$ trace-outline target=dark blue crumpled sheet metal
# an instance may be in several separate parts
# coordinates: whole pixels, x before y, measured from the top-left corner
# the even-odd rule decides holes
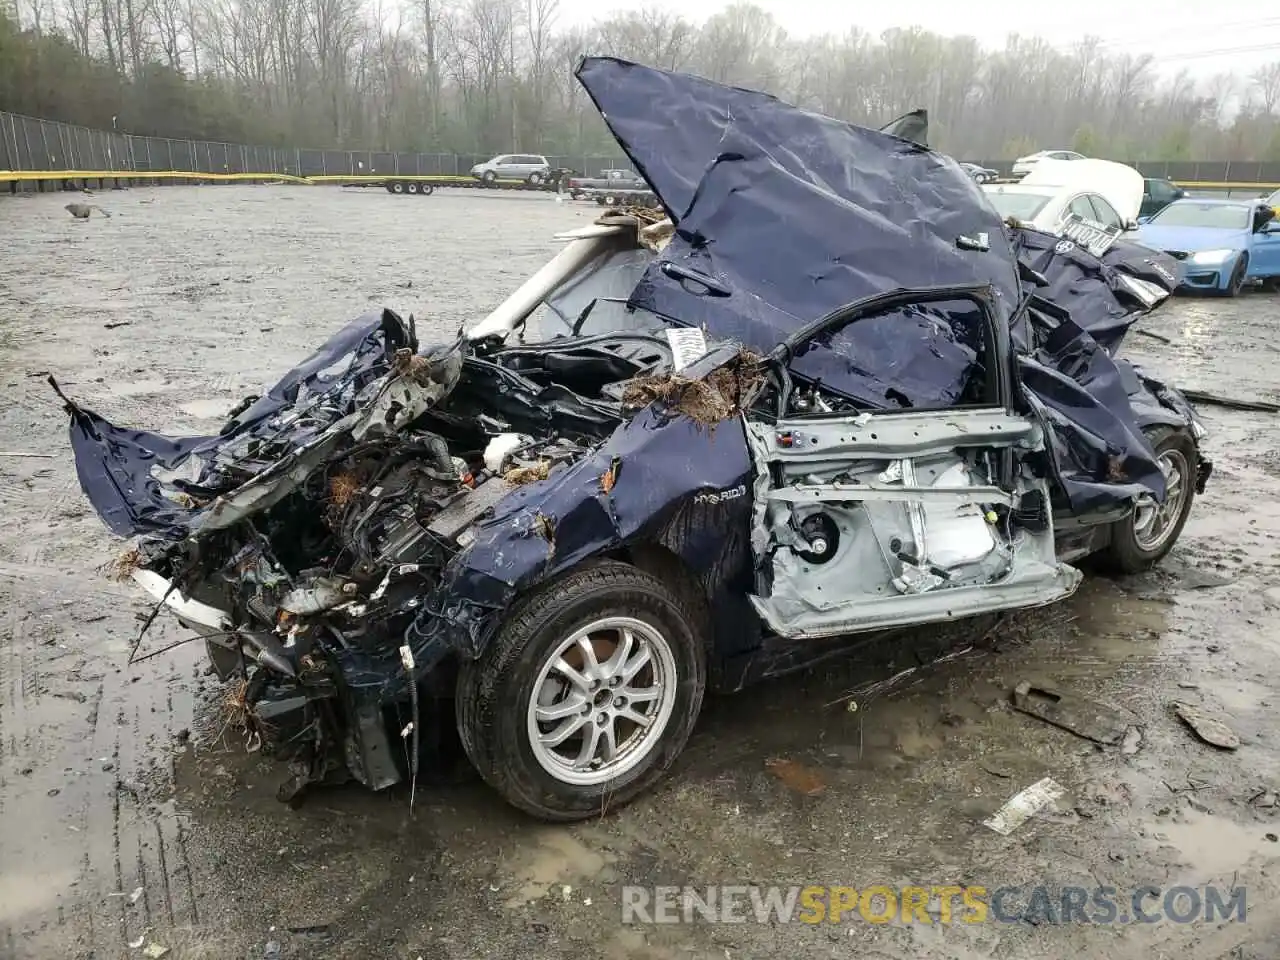
[[[275,445],[282,451],[295,449],[353,410],[355,395],[369,383],[386,373],[395,348],[412,345],[412,333],[395,313],[385,310],[366,314],[349,323],[230,422],[217,435],[174,438],[115,425],[90,410],[68,401],[70,437],[81,487],[109,529],[122,537],[149,533],[181,538],[196,524],[206,508],[192,508],[166,496],[154,470],[173,470],[186,463],[194,467],[188,480],[176,480],[171,487],[203,500],[240,485],[220,473],[214,457],[229,446],[260,439],[266,461]],[[300,400],[310,411],[306,419],[282,431],[273,421],[280,412],[292,412]]]
[[[576,72],[619,143],[660,198],[676,225],[676,235],[640,281],[629,302],[679,324],[704,326],[714,335],[766,351],[802,326],[856,300],[895,289],[986,283],[997,292],[998,321],[1011,325],[1021,292],[1011,234],[956,162],[914,143],[803,111],[766,95],[610,58],[586,58]],[[1050,341],[1022,322],[1012,331],[1031,405],[1051,431],[1056,473],[1072,508],[1079,512],[1131,499],[1136,484],[1163,498],[1164,486],[1153,452],[1138,428],[1114,363],[1088,332],[1114,319],[1106,295],[1072,302],[1073,326]],[[794,374],[876,408],[943,406],[955,400],[974,362],[965,316],[932,309],[928,326],[894,314],[853,324],[829,344],[816,345],[792,361]],[[1070,282],[1051,261],[1048,278],[1066,288]],[[962,240],[987,242],[988,250],[975,250]]]
[[[1169,255],[1125,241],[1117,241],[1099,259],[1077,246],[1063,243],[1058,236],[1022,228],[1015,233],[1015,252],[1021,260],[1049,280],[1049,287],[1035,289],[1035,293],[1071,313],[1073,320],[1111,354],[1115,353],[1130,328],[1143,314],[1143,303],[1125,282],[1129,278],[1154,285],[1169,296],[1177,288],[1181,267],[1179,262]]]

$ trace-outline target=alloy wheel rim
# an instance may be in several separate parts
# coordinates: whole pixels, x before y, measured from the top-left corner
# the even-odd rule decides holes
[[[1163,502],[1159,503],[1150,497],[1144,497],[1140,502],[1135,513],[1134,534],[1138,546],[1145,552],[1153,552],[1165,545],[1172,535],[1182,511],[1188,491],[1188,470],[1186,458],[1179,450],[1168,450],[1160,455],[1157,462],[1165,478],[1166,494]]]
[[[532,753],[541,767],[555,779],[574,786],[590,786],[616,780],[641,764],[656,748],[675,708],[676,667],[674,654],[665,636],[651,624],[629,617],[605,617],[577,629],[556,646],[544,662],[534,682],[527,710],[527,733]]]

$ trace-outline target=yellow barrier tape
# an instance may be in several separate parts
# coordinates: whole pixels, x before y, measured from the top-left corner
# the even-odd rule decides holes
[[[88,170],[22,171],[0,170],[0,181],[17,181],[91,179],[143,180],[148,179],[183,179],[217,181],[282,181],[307,185],[332,182],[353,183],[379,183],[387,181],[420,182],[439,184],[479,184],[478,180],[469,176],[455,175],[362,175],[342,175],[334,174],[303,177],[270,172],[250,173],[219,173],[176,171],[103,171]],[[499,179],[491,182],[499,184],[523,184],[525,180]]]

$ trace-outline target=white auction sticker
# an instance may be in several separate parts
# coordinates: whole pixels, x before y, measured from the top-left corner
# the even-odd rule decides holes
[[[686,368],[706,354],[707,350],[706,340],[702,330],[694,327],[685,328],[668,328],[666,332],[673,354],[673,362],[674,370],[678,372]]]

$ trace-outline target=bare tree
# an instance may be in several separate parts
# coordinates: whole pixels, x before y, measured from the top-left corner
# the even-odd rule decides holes
[[[1268,117],[1273,116],[1276,107],[1280,102],[1280,61],[1276,61],[1263,67],[1254,73],[1251,79],[1254,87],[1258,92],[1262,112]]]
[[[1064,51],[1040,38],[1013,35],[999,49],[986,49],[971,37],[945,37],[923,28],[893,29],[877,37],[860,30],[801,38],[789,38],[763,4],[736,0],[699,25],[665,8],[643,4],[588,25],[560,24],[558,0],[308,0],[6,0],[28,32],[12,35],[33,54],[0,48],[0,107],[110,125],[117,114],[135,129],[287,144],[471,153],[525,149],[563,155],[616,154],[617,148],[572,74],[582,54],[602,53],[760,89],[837,118],[877,126],[912,108],[930,109],[933,144],[966,158],[996,160],[1047,147],[1075,145],[1092,154],[1120,159],[1268,159],[1280,154],[1280,60],[1247,76],[1224,72],[1198,83],[1188,72],[1162,75],[1148,55],[1116,52],[1093,36]],[[40,74],[68,50],[59,33],[82,58],[80,86]],[[40,57],[41,43],[60,44],[58,56]]]

